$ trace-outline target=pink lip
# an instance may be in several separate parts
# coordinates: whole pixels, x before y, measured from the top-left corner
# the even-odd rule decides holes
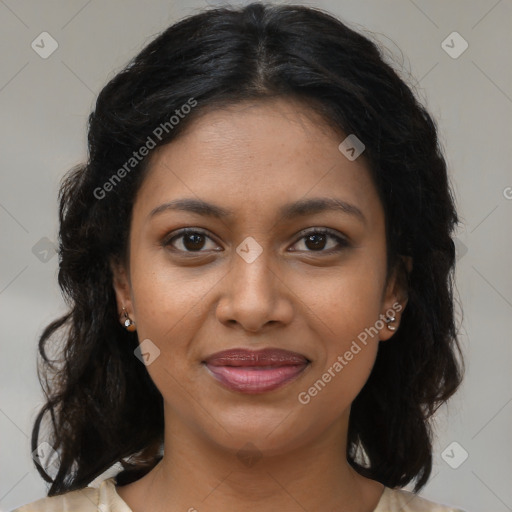
[[[309,360],[301,354],[280,349],[265,349],[258,351],[240,349],[221,351],[209,357],[203,362],[211,374],[222,384],[229,389],[251,394],[266,392],[279,388],[299,376],[309,364]]]

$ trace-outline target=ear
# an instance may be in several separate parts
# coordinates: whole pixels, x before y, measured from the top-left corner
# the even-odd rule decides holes
[[[124,263],[113,257],[110,261],[110,266],[113,276],[113,287],[115,292],[119,318],[121,318],[123,308],[125,308],[130,318],[135,322],[132,294],[131,293],[131,285],[129,277],[129,273]]]
[[[387,284],[383,299],[381,317],[383,321],[388,315],[392,316],[396,319],[388,324],[394,326],[396,330],[390,330],[386,321],[384,325],[380,332],[379,341],[385,341],[392,337],[399,327],[402,315],[408,302],[408,281],[407,276],[412,270],[413,261],[411,257],[407,256],[401,256],[401,260],[394,270]]]

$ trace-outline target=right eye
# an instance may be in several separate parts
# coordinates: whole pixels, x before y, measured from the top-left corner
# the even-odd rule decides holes
[[[163,240],[162,245],[167,248],[173,251],[188,253],[203,252],[207,252],[202,250],[204,247],[206,239],[213,241],[203,230],[195,228],[185,228],[168,236]],[[175,241],[179,241],[178,245],[182,247],[176,247]]]

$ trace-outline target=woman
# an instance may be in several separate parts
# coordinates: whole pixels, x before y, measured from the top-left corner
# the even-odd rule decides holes
[[[245,7],[208,10],[176,23],[154,40],[100,92],[89,126],[89,161],[69,172],[60,189],[60,282],[71,311],[48,326],[39,340],[45,367],[47,400],[34,425],[32,441],[38,471],[51,485],[47,497],[17,509],[21,511],[144,511],[325,510],[369,512],[455,510],[417,495],[428,480],[432,465],[431,415],[456,392],[463,376],[463,364],[454,323],[452,285],[455,255],[451,234],[458,221],[434,122],[407,86],[381,57],[376,45],[321,10],[298,6],[254,3]],[[64,337],[63,366],[53,365],[45,354],[45,344],[61,329]],[[39,453],[41,420],[50,411],[53,431],[43,446],[58,459],[51,464]],[[124,470],[94,487],[87,485],[119,461]],[[414,480],[414,493],[400,489]]]

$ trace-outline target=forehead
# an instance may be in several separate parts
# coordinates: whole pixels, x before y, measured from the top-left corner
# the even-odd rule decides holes
[[[364,156],[350,162],[337,148],[347,135],[334,129],[319,115],[306,105],[292,100],[275,99],[263,101],[239,103],[204,113],[190,123],[180,137],[166,145],[157,148],[151,156],[148,172],[137,197],[136,206],[147,214],[158,205],[178,198],[193,197],[212,203],[223,204],[229,209],[236,212],[250,206],[278,211],[280,205],[309,197],[330,196],[355,204],[360,210],[379,210],[379,201]]]

